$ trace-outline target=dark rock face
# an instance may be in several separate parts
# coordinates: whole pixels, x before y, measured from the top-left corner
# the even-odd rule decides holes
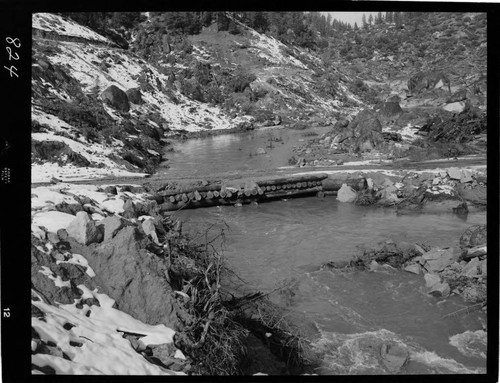
[[[349,125],[347,129],[352,141],[352,149],[357,152],[357,151],[361,152],[368,151],[384,142],[381,132],[382,132],[382,126],[378,118],[376,113],[368,109],[366,109],[361,111]]]
[[[63,212],[68,214],[75,215],[80,211],[83,211],[83,206],[77,203],[73,203],[69,204],[63,201],[55,206],[56,210]]]
[[[74,300],[81,297],[82,293],[76,286],[75,284],[71,282],[69,287],[65,286],[62,287],[56,286],[55,281],[43,272],[44,270],[48,273],[52,271],[42,268],[45,266],[50,269],[50,266],[55,264],[55,263],[51,256],[39,250],[32,244],[31,251],[31,279],[32,287],[51,304],[61,303],[62,304],[72,304]]]
[[[130,199],[129,199],[124,203],[123,210],[124,208],[124,212],[122,214],[123,217],[126,218],[137,218],[137,214],[133,201]]]
[[[141,88],[133,88],[129,89],[125,92],[127,96],[129,101],[135,104],[137,104],[139,105],[143,103],[142,96],[140,89]]]
[[[130,108],[129,101],[127,94],[122,90],[114,85],[110,85],[101,95],[102,101],[109,103],[113,107],[118,110],[124,112],[128,112]]]
[[[385,102],[380,105],[380,110],[379,112],[383,117],[388,118],[392,118],[397,119],[403,112],[399,104],[399,102]]]
[[[116,186],[108,186],[103,190],[108,194],[117,195],[117,190]]]
[[[472,247],[479,246],[486,244],[487,240],[487,230],[486,225],[473,225],[467,228],[460,238],[460,247],[463,249]]]
[[[82,254],[88,260],[90,267],[96,272],[95,283],[105,293],[115,300],[119,309],[146,323],[154,325],[163,324],[174,327],[178,324],[176,312],[176,301],[170,294],[172,290],[167,281],[168,267],[162,259],[144,249],[151,241],[134,227],[128,226],[118,232],[115,237],[98,246],[94,245],[90,248],[84,248],[73,241],[72,248],[75,252]]]

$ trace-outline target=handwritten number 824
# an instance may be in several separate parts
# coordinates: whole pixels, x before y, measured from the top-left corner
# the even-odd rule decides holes
[[[21,44],[20,39],[18,38],[14,38],[8,37],[7,36],[6,41],[8,44],[12,44],[15,48],[20,48]],[[12,60],[19,60],[19,56],[16,52],[12,53],[12,49],[10,47],[6,47],[6,49],[9,55],[9,61]],[[14,74],[17,77],[19,77],[17,73],[17,68],[11,64],[10,68],[6,66],[3,67],[8,70],[11,78]]]

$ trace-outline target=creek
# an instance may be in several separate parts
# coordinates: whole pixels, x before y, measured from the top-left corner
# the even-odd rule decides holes
[[[401,345],[409,352],[410,358],[404,369],[405,374],[423,374],[486,373],[486,315],[482,310],[465,315],[443,318],[447,314],[467,306],[459,296],[441,299],[426,295],[423,276],[395,270],[359,271],[340,272],[320,269],[321,264],[334,260],[349,260],[360,251],[359,246],[370,247],[383,240],[425,243],[436,247],[458,246],[458,240],[463,231],[472,224],[485,224],[486,212],[471,213],[464,219],[452,214],[399,215],[391,208],[364,207],[339,202],[333,197],[310,197],[236,207],[226,206],[175,212],[184,222],[184,231],[201,238],[210,226],[212,231],[224,228],[225,236],[223,247],[228,266],[242,278],[250,289],[269,292],[281,287],[273,296],[274,300],[290,309],[304,314],[317,328],[309,337],[322,361],[317,374],[388,374],[381,360],[379,351],[382,344]],[[270,134],[265,131],[248,133],[243,135],[219,136],[185,141],[179,144],[168,169],[178,176],[219,170],[227,172],[282,166],[291,155],[290,148],[304,138],[301,131],[272,130],[273,137],[282,137],[284,142],[261,157],[247,155],[264,145]]]

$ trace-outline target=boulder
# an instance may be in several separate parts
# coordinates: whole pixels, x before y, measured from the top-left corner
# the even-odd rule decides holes
[[[447,172],[451,180],[452,179],[459,180],[462,178],[462,174],[461,170],[455,167],[453,167],[447,169]]]
[[[127,96],[129,101],[135,104],[137,104],[139,105],[143,103],[142,96],[140,89],[141,88],[130,88],[125,92]]]
[[[133,199],[127,199],[124,204],[123,207],[124,212],[123,210],[122,216],[125,218],[137,218],[137,212],[134,204],[132,200]]]
[[[462,275],[469,277],[475,277],[481,275],[481,268],[480,270],[481,264],[479,258],[474,258],[468,262],[463,268],[461,274]]]
[[[444,249],[434,248],[429,251],[423,254],[422,257],[426,262],[429,270],[436,272],[444,270],[448,266],[454,263],[458,258],[458,256],[454,255],[452,249]]]
[[[466,183],[471,182],[473,181],[472,174],[472,173],[470,170],[466,169],[462,169],[461,174],[460,182],[462,183]]]
[[[429,294],[436,297],[446,297],[451,294],[450,293],[451,291],[449,286],[448,283],[444,282],[443,283],[439,283],[435,284],[430,288],[429,287],[428,294]]]
[[[42,240],[46,238],[46,232],[41,228],[37,225],[32,224],[31,226],[31,230],[32,232],[37,238]]]
[[[479,302],[485,302],[487,297],[486,289],[486,285],[475,284],[464,288],[463,293],[462,292],[465,301],[468,302],[474,303]]]
[[[62,212],[73,215],[76,215],[77,212],[82,211],[84,210],[82,205],[78,203],[71,203],[69,204],[63,201],[55,206],[56,210]]]
[[[457,184],[457,190],[459,194],[464,200],[472,202],[476,204],[485,205],[487,204],[487,187],[478,185],[471,189],[466,188],[464,184]]]
[[[486,225],[472,225],[464,231],[460,238],[460,248],[464,249],[484,245],[486,244],[487,240],[487,230]]]
[[[116,186],[107,186],[104,190],[104,192],[108,194],[117,195],[117,190]]]
[[[389,118],[397,119],[401,114],[403,111],[400,106],[399,101],[394,102],[390,101],[392,102],[383,102],[381,106],[379,112],[382,117]]]
[[[259,155],[265,154],[267,153],[264,148],[260,147],[258,149],[257,147],[256,154]]]
[[[441,283],[441,278],[436,274],[428,273],[424,275],[426,286],[427,289],[431,289],[434,285]]]
[[[387,369],[392,373],[396,373],[400,371],[402,367],[406,364],[409,359],[409,354],[408,350],[401,346],[397,345],[383,344],[380,353],[384,364]]]
[[[169,343],[157,345],[151,345],[147,347],[151,350],[151,356],[159,361],[165,367],[171,370],[176,371],[180,371],[184,370],[186,363],[190,363],[185,359],[176,358],[176,352],[177,350],[173,344]]]
[[[99,226],[103,226],[104,230],[104,241],[107,241],[111,239],[115,236],[118,231],[124,227],[124,222],[122,218],[118,216],[114,215],[105,218],[99,222]]]
[[[101,96],[102,100],[110,105],[114,108],[122,112],[128,112],[130,108],[129,101],[127,94],[122,90],[115,85],[111,85],[102,92]]]
[[[154,242],[159,245],[160,244],[153,219],[145,219],[142,223],[142,230],[143,228],[145,235],[150,235]]]
[[[356,193],[351,187],[344,183],[337,193],[337,200],[341,202],[352,202],[356,199],[357,195]]]
[[[417,275],[421,273],[421,267],[419,264],[415,263],[416,264],[410,264],[405,267],[404,270],[405,271],[415,274],[417,274]]]
[[[364,109],[359,113],[349,125],[344,134],[344,139],[350,139],[350,143],[354,151],[362,151],[360,152],[368,151],[382,144],[384,141],[382,134],[382,126],[375,112],[368,109]]]
[[[76,214],[76,216],[66,229],[68,235],[72,237],[81,244],[88,245],[92,243],[98,242],[102,241],[102,233],[97,227],[94,221],[89,217],[88,213],[81,211]]]
[[[66,229],[59,229],[57,232],[58,238],[59,236],[60,241],[66,241],[68,237],[68,233],[67,233]]]
[[[444,110],[450,112],[457,113],[461,113],[465,110],[466,106],[466,103],[462,101],[458,102],[455,102],[447,104],[441,108]]]
[[[151,325],[163,324],[173,329],[178,328],[179,322],[178,315],[184,315],[179,310],[175,299],[172,295],[172,289],[167,280],[169,269],[167,262],[145,250],[151,240],[133,226],[126,226],[117,233],[115,237],[99,245],[88,247],[81,246],[74,240],[71,244],[73,252],[81,254],[85,257],[96,275],[93,279],[102,292],[114,299],[118,308],[139,320]]]

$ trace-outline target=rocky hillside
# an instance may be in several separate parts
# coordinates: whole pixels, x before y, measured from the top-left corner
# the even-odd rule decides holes
[[[149,19],[140,24],[130,37],[130,46],[125,50],[116,42],[64,16],[52,14],[34,14],[33,19],[32,133],[33,181],[47,181],[53,176],[63,180],[100,177],[107,175],[125,176],[133,172],[151,173],[162,160],[162,147],[169,144],[166,137],[176,132],[191,132],[221,129],[244,130],[263,125],[272,125],[316,118],[317,124],[329,124],[339,110],[361,103],[346,87],[350,79],[338,71],[334,71],[342,82],[333,84],[331,75],[327,75],[318,56],[303,49],[286,45],[274,38],[261,34],[239,22],[240,33],[236,36],[224,31],[218,32],[216,25],[208,26],[198,35],[177,37],[170,42],[161,34],[155,33],[155,19]]]
[[[486,104],[486,20],[484,14],[460,13],[389,13],[377,22],[353,28],[333,22],[327,29],[316,14],[274,13],[217,13],[217,17],[208,14],[147,12],[142,14],[116,13],[109,19],[82,19],[82,14],[37,14],[33,15],[32,140],[32,181],[66,180],[153,173],[160,163],[168,167],[168,147],[171,138],[189,134],[213,134],[219,131],[242,131],[265,126],[283,125],[292,128],[332,125],[346,120],[351,123],[359,111],[369,108],[381,124],[376,129],[406,135],[408,129],[429,126],[437,118],[448,122],[444,127],[453,125],[454,115],[467,110],[467,121],[483,121]],[[370,145],[353,141],[347,152],[358,152],[361,147],[372,149],[382,142],[382,137],[372,137]],[[483,127],[470,132],[459,132],[459,136],[482,133]]]

